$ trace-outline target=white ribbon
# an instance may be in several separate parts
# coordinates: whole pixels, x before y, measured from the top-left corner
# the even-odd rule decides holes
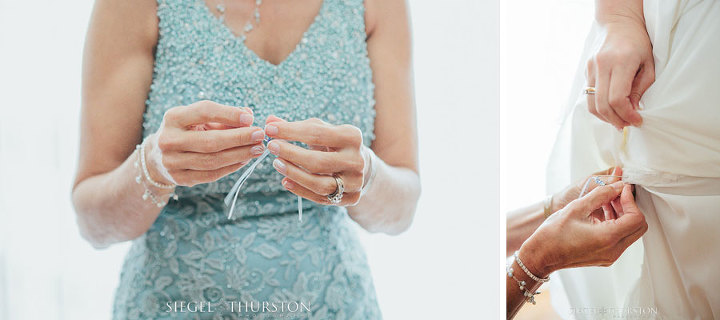
[[[270,154],[269,150],[266,148],[262,155],[258,158],[244,171],[224,200],[225,204],[229,206],[228,219],[232,219],[233,214],[238,196],[241,188],[245,182],[253,172],[259,163],[269,156]],[[298,218],[299,222],[302,222],[302,198],[298,195]]]

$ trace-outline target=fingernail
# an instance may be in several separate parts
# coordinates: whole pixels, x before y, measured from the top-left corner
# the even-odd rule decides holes
[[[286,165],[280,160],[276,158],[273,162],[273,165],[276,170],[282,174],[285,174],[286,172]]]
[[[277,135],[278,133],[278,129],[276,126],[272,125],[266,125],[265,128],[265,132],[270,136]]]
[[[253,122],[254,118],[252,114],[243,113],[240,117],[240,121],[242,124],[251,125]]]
[[[633,124],[636,127],[641,127],[643,123],[643,121],[641,117],[639,119],[634,121]]]
[[[293,188],[294,188],[294,184],[290,181],[286,179],[287,180],[283,180],[282,184],[285,188],[289,190]]]
[[[252,109],[248,107],[244,107],[244,109],[248,111],[250,114],[254,114],[253,110]]]
[[[251,148],[251,153],[254,155],[261,155],[264,151],[264,147],[263,145],[259,145]]]
[[[262,130],[257,130],[251,134],[251,140],[254,142],[262,142],[265,136],[265,132]]]
[[[278,143],[273,140],[274,141],[270,141],[267,146],[271,153],[277,156],[279,155],[279,151],[280,147]]]

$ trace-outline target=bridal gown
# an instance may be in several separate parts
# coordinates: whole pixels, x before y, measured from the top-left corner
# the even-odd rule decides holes
[[[278,313],[253,314],[236,310],[255,302],[256,307],[265,302],[298,306],[302,301],[312,312],[289,314],[294,319],[381,319],[371,275],[364,252],[354,232],[354,226],[343,207],[318,205],[305,200],[303,222],[298,221],[296,196],[284,190],[280,182],[283,177],[272,168],[272,156],[259,165],[241,190],[234,219],[227,218],[223,200],[244,169],[212,183],[177,188],[178,201],[171,200],[148,231],[133,242],[124,263],[114,302],[114,319],[256,319],[289,317]],[[144,137],[159,129],[165,110],[207,99],[223,104],[254,109],[255,125],[262,126],[269,115],[274,114],[289,121],[293,121],[316,117],[335,124],[352,124],[362,130],[365,144],[369,146],[374,138],[374,87],[367,49],[363,0],[325,0],[314,21],[292,53],[280,65],[274,65],[256,55],[217,18],[210,12],[203,0],[158,0],[159,35],[153,77],[144,115]],[[211,304],[213,313],[190,313],[168,312],[167,303],[180,301]]]
[[[656,64],[656,81],[643,96],[641,101],[644,123],[640,128],[630,127],[626,136],[588,113],[586,98],[581,92],[585,84],[584,66],[579,67],[568,111],[554,148],[548,170],[548,191],[555,191],[596,171],[615,165],[624,166],[623,180],[636,185],[637,203],[646,217],[649,228],[641,243],[635,243],[612,267],[571,269],[557,272],[552,285],[554,306],[561,316],[571,319],[615,319],[619,317],[635,319],[720,319],[720,2],[692,0],[646,0],[644,4],[644,12]],[[602,36],[595,25],[587,41],[583,61],[590,57],[602,43]]]

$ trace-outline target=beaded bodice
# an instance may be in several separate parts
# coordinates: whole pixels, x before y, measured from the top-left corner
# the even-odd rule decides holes
[[[200,100],[210,100],[227,105],[252,108],[255,115],[255,125],[262,127],[267,117],[273,114],[289,121],[303,120],[314,117],[336,124],[351,124],[361,128],[365,144],[369,145],[374,138],[374,86],[367,52],[363,0],[324,0],[315,19],[293,51],[284,61],[277,66],[260,58],[227,28],[208,8],[203,0],[158,0],[159,34],[153,79],[144,116],[144,137],[159,129],[165,111],[176,106],[187,105]],[[279,206],[288,206],[276,210],[291,212],[296,210],[293,195],[284,190],[280,183],[282,176],[271,167],[272,159],[266,159],[257,168],[245,184],[238,200],[238,205],[247,207],[243,215],[262,214],[265,199],[270,199]],[[177,193],[181,197],[228,193],[243,169],[215,182],[191,187],[179,187]]]
[[[311,306],[311,312],[298,315],[297,319],[381,319],[371,275],[362,247],[354,234],[354,227],[344,207],[318,205],[304,200],[305,214],[302,222],[298,222],[296,196],[281,187],[281,175],[274,170],[269,157],[259,164],[241,190],[233,220],[226,219],[224,199],[244,169],[212,183],[177,188],[179,199],[168,203],[148,231],[135,240],[125,260],[115,298],[113,319],[277,319],[276,314],[246,314],[226,309],[232,302],[303,302]],[[203,0],[158,0],[159,33],[153,78],[144,116],[144,137],[158,130],[166,109],[206,99],[227,105],[253,108],[256,126],[263,126],[267,116],[274,114],[289,121],[316,117],[335,124],[351,124],[361,128],[366,146],[372,142],[375,115],[372,76],[367,51],[363,0],[325,0],[316,18],[292,53],[280,65],[274,65],[258,57],[217,18],[210,11]],[[205,302],[213,305],[216,313],[196,314],[167,312],[167,302]]]

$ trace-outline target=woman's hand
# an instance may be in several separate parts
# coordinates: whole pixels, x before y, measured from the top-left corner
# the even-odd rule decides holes
[[[553,215],[541,225],[538,229],[520,248],[521,259],[535,275],[544,277],[556,270],[573,267],[590,266],[609,266],[633,243],[645,233],[648,227],[643,214],[638,208],[634,200],[631,186],[618,182],[609,185],[596,188],[590,193],[582,198],[571,202],[567,207]],[[606,212],[601,217],[592,213],[601,208]],[[618,206],[613,207],[610,203],[619,197]]]
[[[367,172],[366,160],[368,156],[365,150],[361,131],[356,127],[349,125],[332,125],[318,119],[311,119],[294,122],[287,122],[276,117],[270,116],[267,121],[265,131],[268,136],[275,139],[268,143],[268,148],[272,154],[277,156],[273,163],[274,168],[285,177],[282,181],[282,185],[289,191],[301,197],[317,203],[326,205],[331,204],[327,196],[335,192],[338,186],[332,175],[337,175],[342,179],[344,186],[344,196],[338,205],[345,206],[351,206],[357,204],[360,199],[360,194]],[[308,145],[310,149],[300,147],[282,140],[303,142]]]
[[[601,180],[608,184],[614,183],[621,180],[622,172],[622,167],[612,167],[607,170],[596,172],[585,179],[567,187],[563,190],[553,195],[552,204],[552,212],[557,212],[566,206],[571,202],[579,198],[583,190],[587,185],[587,190],[585,190],[585,195],[594,189],[600,185],[591,181],[587,182],[594,177],[601,177]]]
[[[147,156],[149,169],[153,179],[162,183],[173,183],[183,186],[190,186],[215,181],[239,169],[264,152],[263,141],[265,134],[262,128],[251,126],[254,118],[250,108],[240,108],[223,105],[210,101],[200,101],[190,105],[171,108],[165,114],[160,128],[148,142],[147,153],[152,154],[156,147],[160,151],[161,157]]]
[[[613,125],[619,130],[630,125],[639,127],[642,123],[642,118],[638,112],[640,98],[655,80],[654,61],[651,43],[642,17],[616,15],[611,18],[606,18],[601,25],[605,31],[605,39],[600,49],[587,63],[587,86],[596,88],[596,94],[588,94],[588,111],[600,119]]]

